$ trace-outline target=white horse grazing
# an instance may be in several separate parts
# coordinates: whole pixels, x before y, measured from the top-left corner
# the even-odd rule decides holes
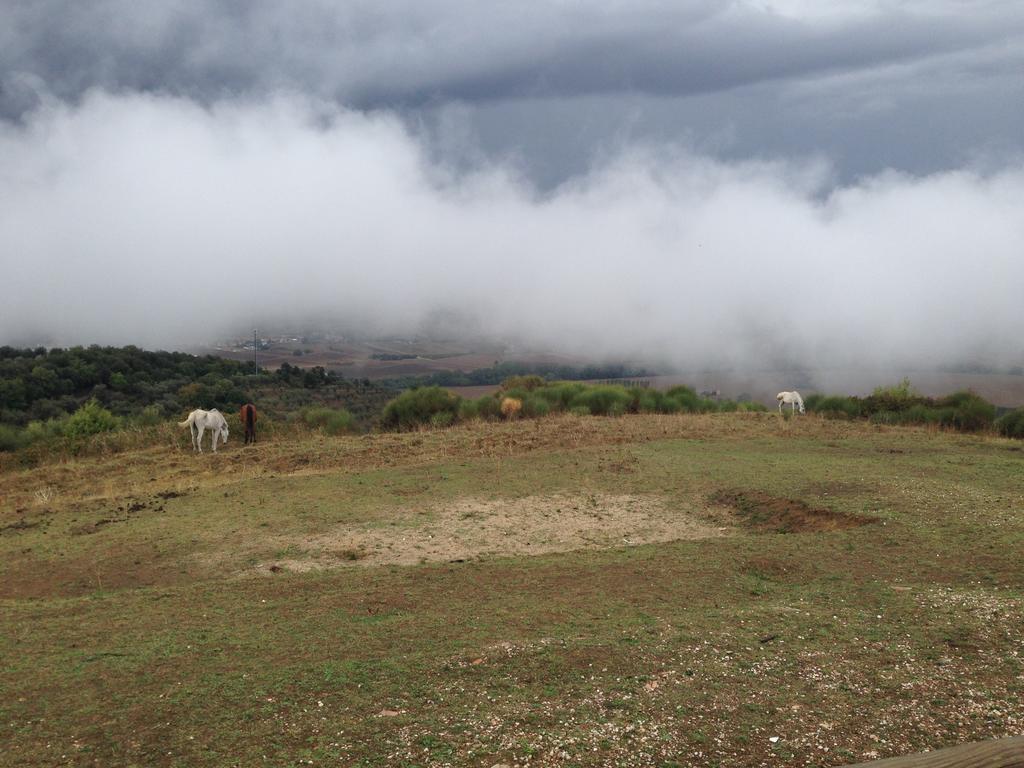
[[[783,405],[787,404],[791,405],[791,412],[795,412],[798,406],[800,413],[805,413],[805,408],[803,400],[800,394],[796,390],[777,393],[778,408],[781,415],[783,409]]]
[[[224,417],[218,410],[214,409],[208,411],[197,409],[191,412],[185,421],[178,423],[182,427],[190,427],[194,450],[202,452],[201,443],[205,430],[209,428],[212,432],[212,451],[217,452],[218,438],[222,438],[224,443],[227,444],[229,432],[227,423]]]

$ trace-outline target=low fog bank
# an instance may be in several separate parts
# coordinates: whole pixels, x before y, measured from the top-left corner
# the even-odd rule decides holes
[[[76,107],[47,103],[18,126],[0,126],[0,343],[122,344],[178,349],[259,325],[317,321],[367,334],[412,335],[436,329],[601,359],[626,359],[693,370],[702,367],[948,366],[966,362],[1007,368],[1024,360],[1023,162],[986,174],[970,169],[916,178],[892,173],[836,187],[825,161],[724,163],[672,146],[629,146],[576,179],[542,195],[511,166],[488,163],[457,173],[430,160],[430,155],[390,112],[360,113],[286,96],[264,104],[225,102],[206,108],[171,97],[94,93]]]

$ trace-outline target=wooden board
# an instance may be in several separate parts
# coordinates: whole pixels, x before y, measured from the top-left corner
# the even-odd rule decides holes
[[[872,761],[858,764],[849,768],[1024,768],[1024,735],[997,740],[971,743],[934,751]]]

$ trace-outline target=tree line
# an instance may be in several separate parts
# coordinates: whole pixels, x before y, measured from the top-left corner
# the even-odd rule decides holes
[[[209,355],[198,356],[180,352],[148,351],[134,347],[92,347],[18,349],[8,346],[0,347],[0,423],[22,427],[30,422],[58,419],[75,412],[92,400],[117,416],[134,417],[145,411],[153,418],[180,414],[183,409],[198,407],[230,410],[253,398],[255,392],[270,387],[316,389],[339,384],[341,377],[321,367],[305,369],[284,363],[277,371],[254,374],[250,364]]]

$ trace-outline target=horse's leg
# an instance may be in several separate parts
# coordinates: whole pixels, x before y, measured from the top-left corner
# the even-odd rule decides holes
[[[194,453],[199,447],[197,441],[197,434],[198,426],[193,422],[190,426],[190,432]]]
[[[205,427],[201,425],[197,425],[198,434],[197,441],[197,446],[198,452],[202,453],[202,441],[205,430]]]
[[[212,452],[217,453],[217,447],[220,430],[215,428],[216,429],[211,430],[212,434],[211,443],[212,441]]]

